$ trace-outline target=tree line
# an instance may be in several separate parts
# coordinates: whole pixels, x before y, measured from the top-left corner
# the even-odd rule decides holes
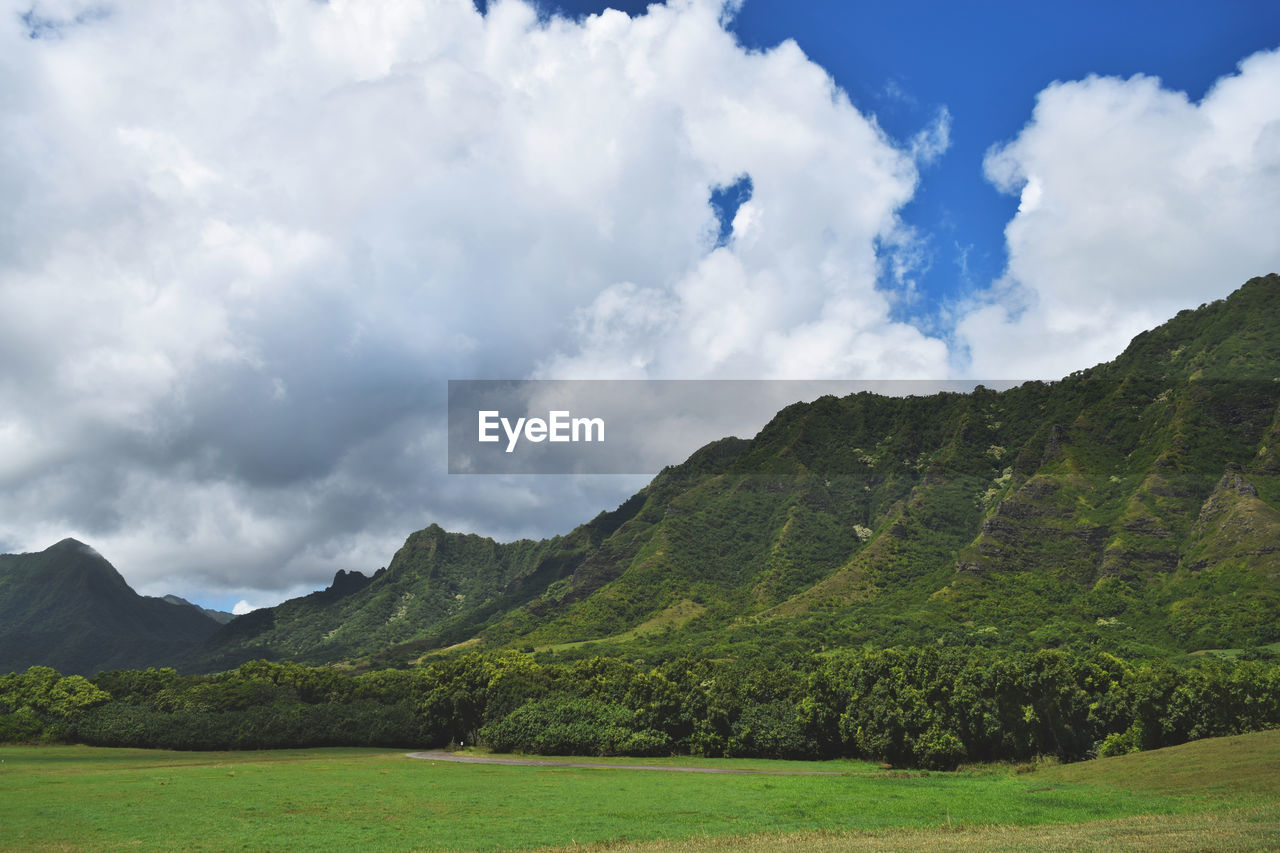
[[[1071,761],[1280,726],[1280,663],[1207,658],[1181,667],[1165,662],[1128,662],[1105,653],[1073,653],[1057,650],[1013,653],[971,648],[916,647],[896,649],[858,648],[817,656],[746,660],[673,659],[653,666],[603,656],[564,663],[536,661],[530,654],[509,651],[442,658],[419,668],[350,673],[331,668],[254,661],[217,675],[183,675],[171,669],[110,671],[88,679],[38,667],[0,677],[0,742],[52,740],[94,745],[186,749],[239,749],[332,746],[442,747],[451,744],[481,744],[503,752],[593,755],[690,755],[803,759],[850,757],[931,769],[950,769],[964,763],[1026,760],[1043,755]]]

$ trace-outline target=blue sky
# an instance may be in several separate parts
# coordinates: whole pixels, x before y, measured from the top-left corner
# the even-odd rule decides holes
[[[377,570],[413,530],[432,524],[506,539],[561,533],[626,499],[646,477],[471,477],[446,474],[445,399],[449,379],[1052,379],[1114,357],[1136,333],[1280,267],[1280,4],[1259,2],[857,3],[691,0],[605,13],[601,5],[504,0],[478,10],[472,0],[266,0],[250,3],[0,0],[0,189],[7,202],[0,214],[0,552],[39,550],[69,535],[93,545],[146,594],[175,593],[210,606],[267,604],[323,586],[337,569]]]
[[[903,310],[921,324],[930,324],[940,305],[999,278],[1007,260],[1002,230],[1018,207],[1018,199],[999,192],[983,177],[982,160],[990,146],[1013,138],[1026,122],[1038,93],[1053,80],[1078,80],[1090,75],[1128,77],[1137,74],[1159,77],[1165,85],[1199,100],[1214,81],[1232,72],[1242,57],[1280,44],[1280,4],[1259,0],[1208,3],[1195,0],[1048,3],[1013,0],[961,3],[908,0],[901,2],[788,2],[784,0],[746,0],[728,27],[747,48],[764,49],[793,38],[809,58],[823,67],[860,110],[873,115],[885,130],[898,139],[909,139],[945,107],[952,116],[950,147],[940,161],[926,171],[920,190],[902,212],[905,220],[930,236],[930,268],[919,277],[922,300]],[[609,6],[641,15],[648,3],[556,2],[542,5],[573,16],[594,14]]]

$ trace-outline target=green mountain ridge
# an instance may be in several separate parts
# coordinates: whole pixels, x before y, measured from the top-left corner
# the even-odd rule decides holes
[[[32,665],[46,665],[67,673],[91,673],[104,669],[150,665],[174,656],[209,636],[220,624],[194,605],[137,595],[107,560],[88,546],[74,539],[65,539],[39,553],[0,555],[0,673],[23,670]]]
[[[659,656],[689,649],[731,651],[764,644],[814,650],[846,644],[946,642],[1031,648],[1078,643],[1148,654],[1260,645],[1280,639],[1280,419],[1280,276],[1254,278],[1228,298],[1184,312],[1136,338],[1117,359],[1054,382],[1030,382],[1007,391],[892,398],[867,393],[795,404],[780,411],[755,438],[716,441],[664,471],[622,506],[558,538],[502,544],[433,526],[412,535],[384,572],[350,595],[331,601],[319,593],[235,621],[212,637],[189,665],[222,668],[252,657],[323,662],[404,663],[453,645],[569,649],[582,642]]]
[[[1229,297],[1188,311],[1135,338],[1117,359],[1054,382],[1029,382],[1009,390],[894,398],[865,393],[788,405],[751,440],[728,438],[710,444],[663,471],[624,504],[559,537],[503,543],[432,526],[411,535],[386,567],[372,576],[339,572],[330,588],[234,619],[194,644],[176,645],[145,663],[173,663],[188,671],[216,671],[256,658],[365,666],[403,665],[456,648],[530,648],[557,655],[608,653],[649,660],[694,653],[731,658],[761,649],[812,652],[848,645],[944,644],[1026,649],[1082,645],[1140,657],[1267,645],[1280,639],[1280,275],[1254,278]]]

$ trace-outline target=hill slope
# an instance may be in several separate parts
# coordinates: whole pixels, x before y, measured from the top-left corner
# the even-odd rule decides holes
[[[1186,312],[1135,339],[1118,359],[1053,383],[1031,382],[1008,391],[893,398],[865,393],[786,407],[752,440],[725,439],[668,468],[625,504],[560,538],[504,544],[430,528],[413,535],[384,572],[348,595],[320,593],[236,620],[212,637],[192,666],[221,667],[253,655],[321,662],[375,655],[383,662],[401,662],[454,643],[543,647],[595,640],[657,652],[759,643],[812,649],[859,642],[950,642],[1027,647],[1086,642],[1140,654],[1265,644],[1280,636],[1280,276],[1253,279],[1229,298]]]
[[[177,605],[161,599],[140,596],[130,588],[113,566],[93,549],[73,539],[64,539],[42,552],[0,556],[0,673],[23,670],[32,665],[47,665],[66,673],[91,674],[103,669],[151,665],[167,659],[211,634],[219,624],[193,605]]]

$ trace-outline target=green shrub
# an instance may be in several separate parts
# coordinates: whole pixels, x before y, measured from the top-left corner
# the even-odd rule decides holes
[[[633,714],[624,707],[589,698],[552,697],[526,703],[501,720],[486,725],[480,732],[481,740],[496,751],[505,752],[515,751],[551,755],[614,755],[631,754],[630,746],[641,746],[647,751],[664,748],[670,741],[664,733],[652,730],[636,730],[633,726]]]

